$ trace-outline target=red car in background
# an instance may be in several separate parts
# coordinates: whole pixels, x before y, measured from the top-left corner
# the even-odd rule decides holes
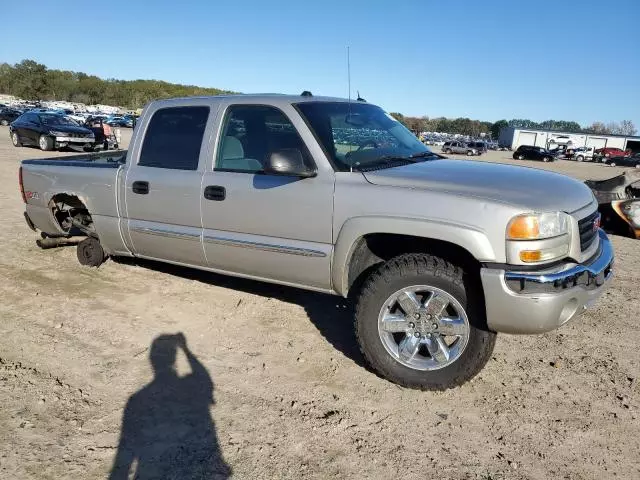
[[[607,158],[611,156],[627,156],[631,154],[631,150],[625,151],[618,148],[614,148],[606,147],[608,148],[603,148],[595,150],[595,155]]]

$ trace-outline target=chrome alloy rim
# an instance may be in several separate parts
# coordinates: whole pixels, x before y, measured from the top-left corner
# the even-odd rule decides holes
[[[460,357],[468,343],[470,328],[467,315],[463,307],[453,296],[438,288],[426,285],[417,285],[403,288],[392,294],[382,306],[378,319],[378,333],[385,350],[397,361],[407,367],[417,370],[427,371],[441,369],[453,363]]]

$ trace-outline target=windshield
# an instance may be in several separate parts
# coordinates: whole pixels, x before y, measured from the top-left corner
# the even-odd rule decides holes
[[[432,152],[421,142],[409,130],[380,108],[371,104],[338,102],[305,102],[295,105],[311,128],[329,156],[338,171],[347,171],[364,168],[376,164],[376,168],[385,168],[385,166],[397,166],[398,160],[408,160],[412,156],[428,156]]]
[[[43,124],[48,125],[60,125],[77,126],[77,124],[72,120],[64,116],[60,115],[53,114],[47,115],[43,115],[39,115],[39,116]]]

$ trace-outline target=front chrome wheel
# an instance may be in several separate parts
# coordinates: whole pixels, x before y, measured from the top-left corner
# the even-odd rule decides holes
[[[385,349],[398,363],[415,370],[428,371],[441,369],[453,363],[462,355],[469,340],[470,330],[468,317],[462,305],[450,294],[436,287],[425,285],[415,285],[398,290],[389,297],[382,306],[378,319],[378,334]]]

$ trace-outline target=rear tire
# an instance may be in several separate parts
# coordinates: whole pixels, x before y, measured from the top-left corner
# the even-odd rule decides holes
[[[576,161],[579,162],[583,162],[584,160],[584,156],[580,155],[576,157]]]
[[[38,145],[42,151],[49,151],[53,150],[54,146],[54,140],[50,137],[46,135],[41,135],[39,139]]]
[[[614,162],[609,162],[608,165],[612,167],[615,167],[616,165],[616,163]]]
[[[103,263],[107,257],[100,243],[96,238],[88,237],[80,242],[77,247],[77,258],[81,265],[93,267],[97,267]]]
[[[525,160],[525,156],[521,154],[517,156],[517,159],[520,160]]]
[[[545,156],[545,157],[542,158],[542,161],[546,163],[550,161],[551,160],[550,157]]]
[[[409,388],[425,390],[443,390],[461,385],[476,375],[485,365],[491,356],[497,335],[486,328],[484,304],[473,294],[479,290],[466,287],[462,269],[438,257],[425,254],[405,254],[389,260],[372,273],[365,282],[358,301],[355,318],[355,330],[357,339],[364,357],[374,370],[390,381]],[[400,291],[414,289],[423,289],[428,292],[431,287],[435,295],[450,302],[442,313],[425,322],[428,303],[433,296],[421,301],[421,317],[412,317],[402,306],[400,313],[405,322],[411,320],[409,332],[392,333],[380,327],[382,319],[389,310],[389,300]],[[464,316],[467,320],[462,328],[465,334],[456,338],[449,346],[448,355],[437,360],[437,354],[432,357],[430,351],[438,338],[445,342],[445,335],[437,332],[442,328],[441,317],[450,317],[446,312],[451,306],[458,314],[459,323]],[[413,340],[421,335],[422,339],[415,342],[422,342],[411,358],[402,360],[400,354],[400,347],[405,340]],[[395,357],[389,350],[389,341],[399,341]],[[424,333],[432,322],[438,322],[438,326],[434,333]],[[460,344],[462,350],[456,350],[457,342],[463,342],[463,338],[467,342]],[[413,363],[415,358],[420,363]]]
[[[8,126],[9,122],[5,119],[1,119],[3,120],[0,120],[0,125],[4,126]]]
[[[450,154],[452,153],[452,150],[450,149],[445,149],[445,153]]]
[[[11,135],[12,142],[15,148],[16,147],[22,147],[22,143],[19,136],[17,132],[13,132]]]
[[[467,156],[471,156],[475,155],[472,153],[474,152],[470,150],[466,152]]]

